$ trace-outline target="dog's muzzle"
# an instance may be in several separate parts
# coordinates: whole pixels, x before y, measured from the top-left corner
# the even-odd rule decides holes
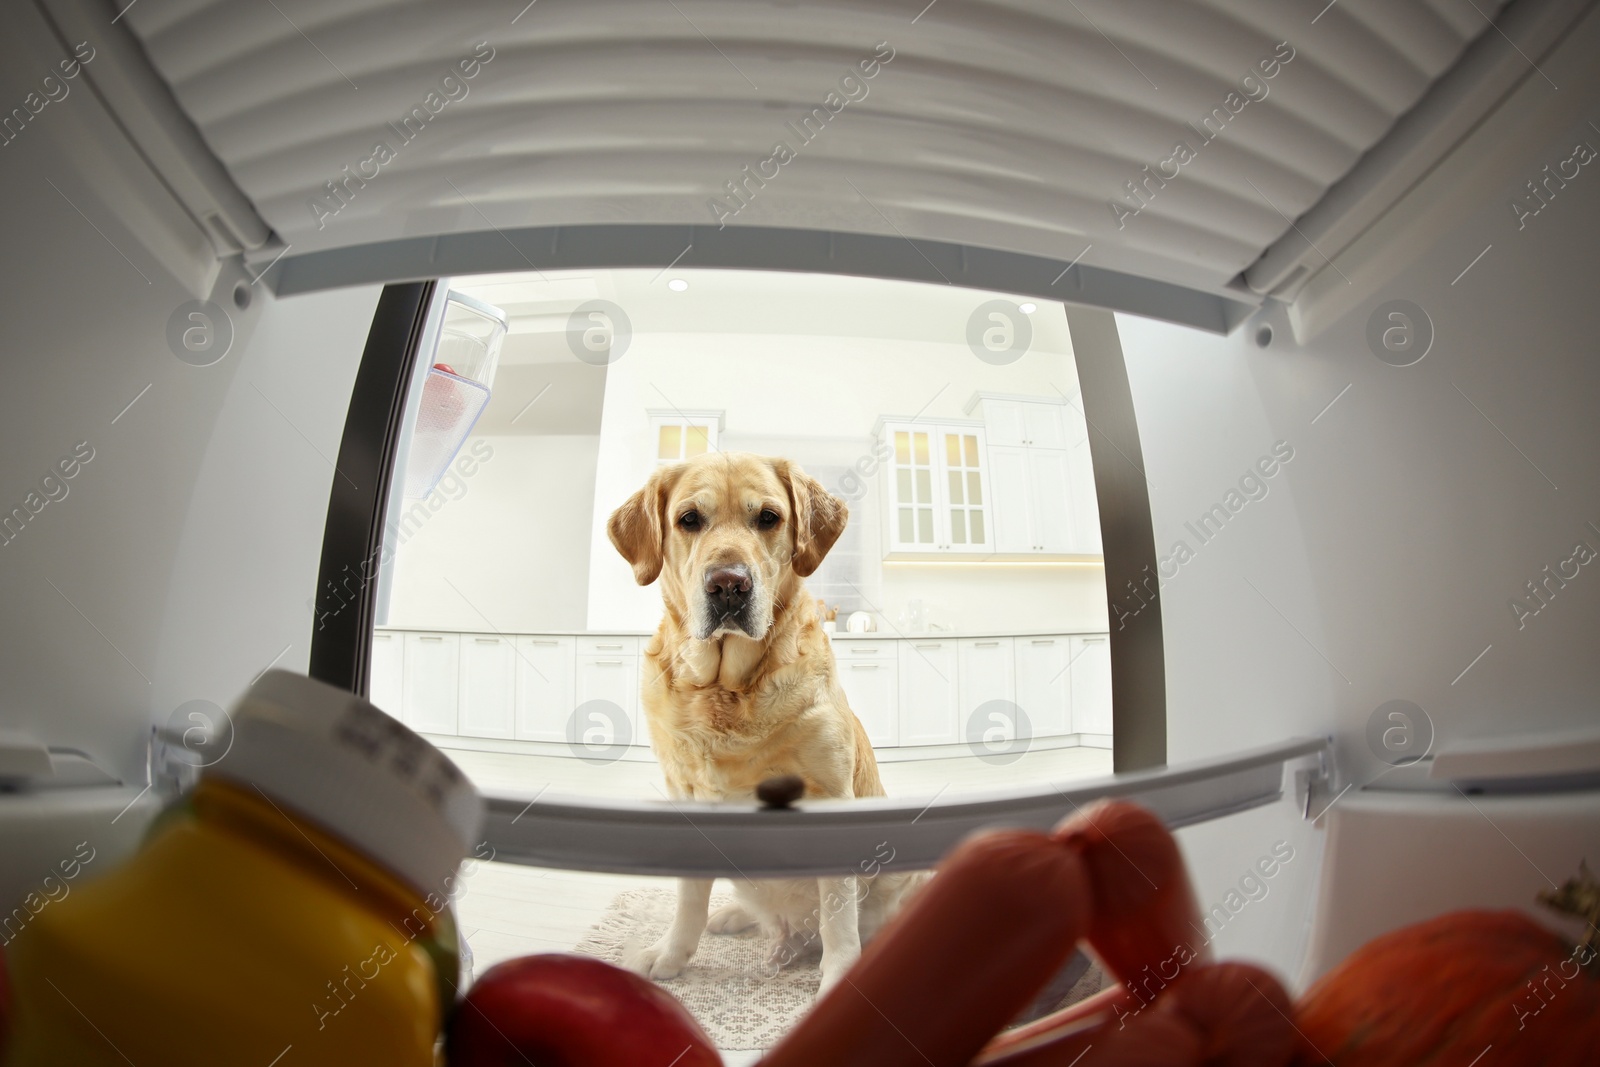
[[[707,637],[724,630],[737,630],[753,635],[749,613],[754,585],[749,569],[741,564],[726,564],[713,567],[706,572],[703,591],[705,599],[708,628]]]

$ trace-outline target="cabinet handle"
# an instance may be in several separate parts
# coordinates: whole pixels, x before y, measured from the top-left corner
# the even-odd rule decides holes
[[[851,655],[875,655],[881,650],[875,646],[867,646],[865,647],[851,648]]]
[[[1085,644],[1094,644],[1106,642],[1106,637],[1087,637],[1082,639]]]
[[[531,644],[538,646],[557,646],[559,642],[555,640],[551,640],[531,639]]]
[[[598,644],[593,647],[599,650],[616,650],[620,651],[624,646],[620,644]]]
[[[981,641],[979,642],[974,642],[974,647],[982,648],[987,647],[999,647],[999,641]]]
[[[499,644],[499,638],[476,637],[474,642],[484,644]]]
[[[852,670],[874,670],[878,669],[880,665],[875,663],[852,663],[850,666]]]
[[[1056,641],[1053,639],[1035,639],[1030,642],[1034,645],[1053,645]]]
[[[436,636],[419,636],[419,641],[432,642],[442,642],[444,638]]]
[[[593,666],[619,666],[623,665],[623,660],[596,660],[591,662]]]
[[[919,649],[929,649],[938,650],[943,648],[943,644],[918,644],[914,645],[914,648]]]

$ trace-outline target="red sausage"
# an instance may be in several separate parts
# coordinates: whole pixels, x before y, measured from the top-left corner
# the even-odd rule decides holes
[[[1048,1032],[1036,1032],[1032,1039],[1014,1042],[996,1056],[993,1043],[975,1063],[988,1067],[1150,1067],[1287,1067],[1299,1045],[1289,1017],[1291,1002],[1281,985],[1268,973],[1249,964],[1227,963],[1192,967],[1147,1006],[1128,1011],[1129,1000],[1113,1001],[1111,1008]]]
[[[1137,1007],[1137,1002],[1124,986],[1114,985],[1080,1001],[1019,1027],[1003,1032],[991,1040],[973,1062],[972,1067],[988,1067],[992,1064],[1012,1064],[1006,1057],[1024,1048],[1032,1049],[1052,1042],[1065,1043],[1077,1036],[1093,1031],[1108,1019],[1129,1013]]]
[[[1196,898],[1175,839],[1154,814],[1128,801],[1112,800],[1093,803],[1059,825],[1051,836],[1073,848],[1083,858],[1094,904],[1086,938],[1104,965],[1142,1001],[1148,1002],[1186,967],[1210,959]]]
[[[1262,968],[1243,962],[1224,962],[1191,969],[1156,1002],[1162,1009],[1184,1017],[1202,1033],[1202,1060],[1209,1067],[1280,1067],[1290,1062],[1300,1044],[1292,1021],[1292,1000],[1278,980]]]
[[[1088,893],[1083,865],[1073,850],[1039,832],[990,831],[969,838],[949,854],[937,874],[866,947],[857,963],[759,1064],[768,1067],[965,1067],[993,1034],[1028,1003],[1063,965],[1088,923]]]
[[[973,1063],[993,1067],[1199,1067],[1210,1062],[1202,1059],[1202,1036],[1191,1022],[1175,1014],[1153,1011],[1127,1014],[1123,1019],[1109,1017],[1104,1013],[1010,1047],[1005,1053],[991,1059],[988,1052]]]

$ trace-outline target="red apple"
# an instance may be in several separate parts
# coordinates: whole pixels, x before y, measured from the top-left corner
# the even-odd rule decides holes
[[[513,959],[493,966],[475,982],[453,1012],[447,1028],[446,1050],[449,1067],[580,1067],[721,1067],[721,1058],[708,1036],[676,998],[649,980],[595,958],[569,954],[540,954]]]

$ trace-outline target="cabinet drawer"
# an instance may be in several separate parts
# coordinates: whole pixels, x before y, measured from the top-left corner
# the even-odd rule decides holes
[[[876,640],[868,641],[848,639],[835,641],[833,647],[836,660],[840,663],[871,659],[890,659],[896,657],[896,643],[891,640]]]
[[[590,655],[615,658],[620,656],[629,657],[639,654],[640,639],[634,636],[584,635],[576,638],[576,650],[578,655]]]

